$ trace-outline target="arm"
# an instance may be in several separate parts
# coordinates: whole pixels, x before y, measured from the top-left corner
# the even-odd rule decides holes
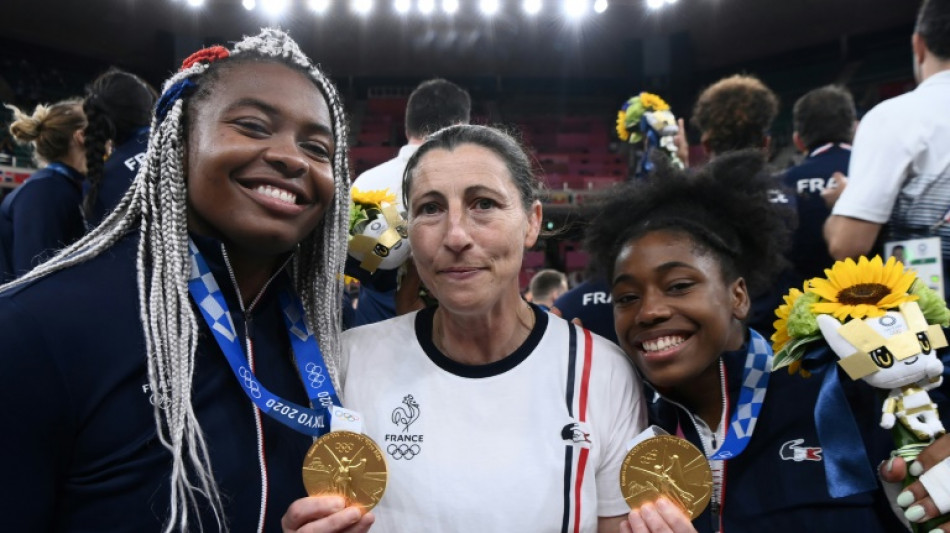
[[[824,227],[824,237],[828,247],[829,253],[835,260],[842,260],[849,257],[853,258],[868,254],[871,250],[883,225],[875,223],[839,215],[831,215],[826,221]]]

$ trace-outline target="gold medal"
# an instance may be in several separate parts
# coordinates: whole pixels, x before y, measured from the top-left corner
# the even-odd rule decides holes
[[[701,514],[709,502],[712,492],[712,479],[711,470],[707,459],[702,452],[687,440],[669,435],[661,435],[644,440],[632,448],[623,461],[620,476],[621,491],[631,509],[635,509],[645,503],[655,501],[661,495],[678,504],[694,519]]]
[[[386,486],[388,475],[387,465],[381,451],[372,439],[362,434],[348,431],[334,431],[324,435],[315,441],[306,454],[303,469],[303,482],[309,496],[326,495],[338,495],[344,498],[347,506],[357,505],[368,511],[376,505],[383,495]]]

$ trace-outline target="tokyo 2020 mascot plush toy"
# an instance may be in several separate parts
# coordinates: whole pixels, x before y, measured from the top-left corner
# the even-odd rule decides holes
[[[388,270],[396,269],[403,265],[409,256],[410,249],[405,218],[399,213],[395,203],[395,197],[388,189],[380,190],[363,191],[353,188],[351,192],[352,201],[350,213],[350,237],[348,247],[348,254],[359,262],[361,268],[372,275],[377,269]]]
[[[773,368],[786,367],[807,377],[816,371],[823,374],[822,391],[815,409],[816,424],[821,438],[822,427],[829,428],[825,433],[834,437],[822,442],[826,458],[832,458],[826,468],[828,472],[873,472],[868,468],[855,468],[855,457],[867,459],[860,439],[842,440],[843,428],[854,424],[841,396],[833,401],[839,384],[836,371],[840,368],[851,380],[860,381],[880,391],[882,399],[880,426],[891,431],[896,446],[893,454],[911,462],[929,444],[946,432],[930,392],[942,385],[945,366],[937,351],[948,346],[943,328],[950,325],[950,313],[942,297],[927,286],[892,256],[885,264],[879,256],[870,260],[861,256],[857,262],[847,259],[826,270],[826,277],[807,280],[802,291],[793,288],[777,311],[776,332],[772,338],[776,355],[773,361]],[[869,483],[876,484],[876,479],[833,479],[829,473],[829,491],[846,495]],[[930,531],[929,524],[913,524],[914,531]],[[848,467],[836,465],[834,456],[852,464]],[[909,475],[904,485],[915,481]]]

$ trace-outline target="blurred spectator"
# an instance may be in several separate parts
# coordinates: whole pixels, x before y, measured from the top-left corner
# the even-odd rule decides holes
[[[778,98],[768,87],[755,77],[747,75],[734,75],[720,80],[703,90],[698,98],[693,110],[692,124],[701,131],[701,143],[704,149],[711,157],[728,151],[749,148],[760,148],[767,151],[770,146],[771,139],[769,131],[778,111]]]
[[[614,327],[613,308],[609,284],[601,277],[594,277],[579,284],[556,299],[552,307],[551,312],[570,321],[576,321],[589,330],[617,344],[617,335]]]
[[[734,75],[719,80],[701,92],[694,107],[692,122],[701,132],[701,143],[704,150],[712,159],[727,152],[745,149],[758,149],[768,154],[771,144],[770,130],[778,111],[778,98],[773,91],[757,78],[749,75]],[[774,311],[781,303],[787,288],[798,283],[797,275],[790,266],[784,270],[776,281],[762,293],[752,295],[752,307],[746,324],[768,338],[773,331]],[[793,193],[784,189],[776,178],[774,188],[769,191],[770,201],[774,204],[786,207],[785,216],[790,227],[795,227],[797,215]]]
[[[14,120],[9,130],[18,141],[32,143],[38,157],[46,166],[29,177],[21,186],[5,197],[0,206],[0,282],[10,281],[42,262],[55,250],[73,242],[83,235],[84,229],[80,208],[86,162],[84,150],[84,129],[87,123],[79,100],[68,100],[48,106],[38,105],[31,116],[12,106],[8,106],[14,113]]]
[[[921,7],[912,40],[914,73],[920,85],[911,92],[882,102],[864,116],[854,139],[854,148],[848,171],[848,182],[825,225],[824,233],[831,256],[837,259],[867,255],[878,250],[879,239],[894,241],[936,236],[941,237],[944,289],[950,297],[948,278],[950,271],[950,224],[946,223],[950,210],[950,124],[945,110],[950,109],[950,0],[926,0]]]
[[[92,227],[96,225],[116,207],[134,179],[140,166],[146,150],[152,109],[157,97],[155,90],[146,82],[134,74],[115,68],[111,68],[92,82],[87,89],[83,107],[89,124],[86,130],[85,148],[87,159],[87,176],[83,206],[87,226]]]
[[[567,278],[565,274],[554,269],[543,269],[535,274],[531,279],[529,285],[529,292],[531,296],[531,301],[543,309],[547,311],[553,306],[555,300],[568,290]]]
[[[851,143],[856,123],[856,112],[852,95],[846,88],[830,85],[809,91],[795,103],[793,110],[794,133],[793,141],[797,149],[806,155],[802,162],[784,172],[781,177],[782,183],[797,195],[798,226],[793,235],[793,242],[788,256],[801,280],[822,276],[825,268],[830,268],[834,261],[828,253],[826,244],[822,235],[822,227],[830,212],[822,197],[822,192],[827,188],[835,186],[834,174],[846,172],[851,154]]]

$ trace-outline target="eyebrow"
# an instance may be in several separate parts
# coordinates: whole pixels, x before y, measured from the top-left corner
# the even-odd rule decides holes
[[[697,270],[693,265],[679,261],[670,261],[660,265],[655,269],[661,273],[664,274],[676,268],[686,268],[692,270]],[[633,276],[623,273],[625,274],[620,274],[615,277],[611,286],[612,288],[621,283],[636,281]]]
[[[232,111],[244,107],[250,107],[258,109],[270,116],[276,116],[281,114],[281,111],[276,107],[259,99],[250,97],[245,97],[234,102],[227,107],[226,111]],[[315,122],[311,122],[306,125],[308,130],[321,134],[326,135],[332,138],[333,134],[332,130],[329,126]]]

